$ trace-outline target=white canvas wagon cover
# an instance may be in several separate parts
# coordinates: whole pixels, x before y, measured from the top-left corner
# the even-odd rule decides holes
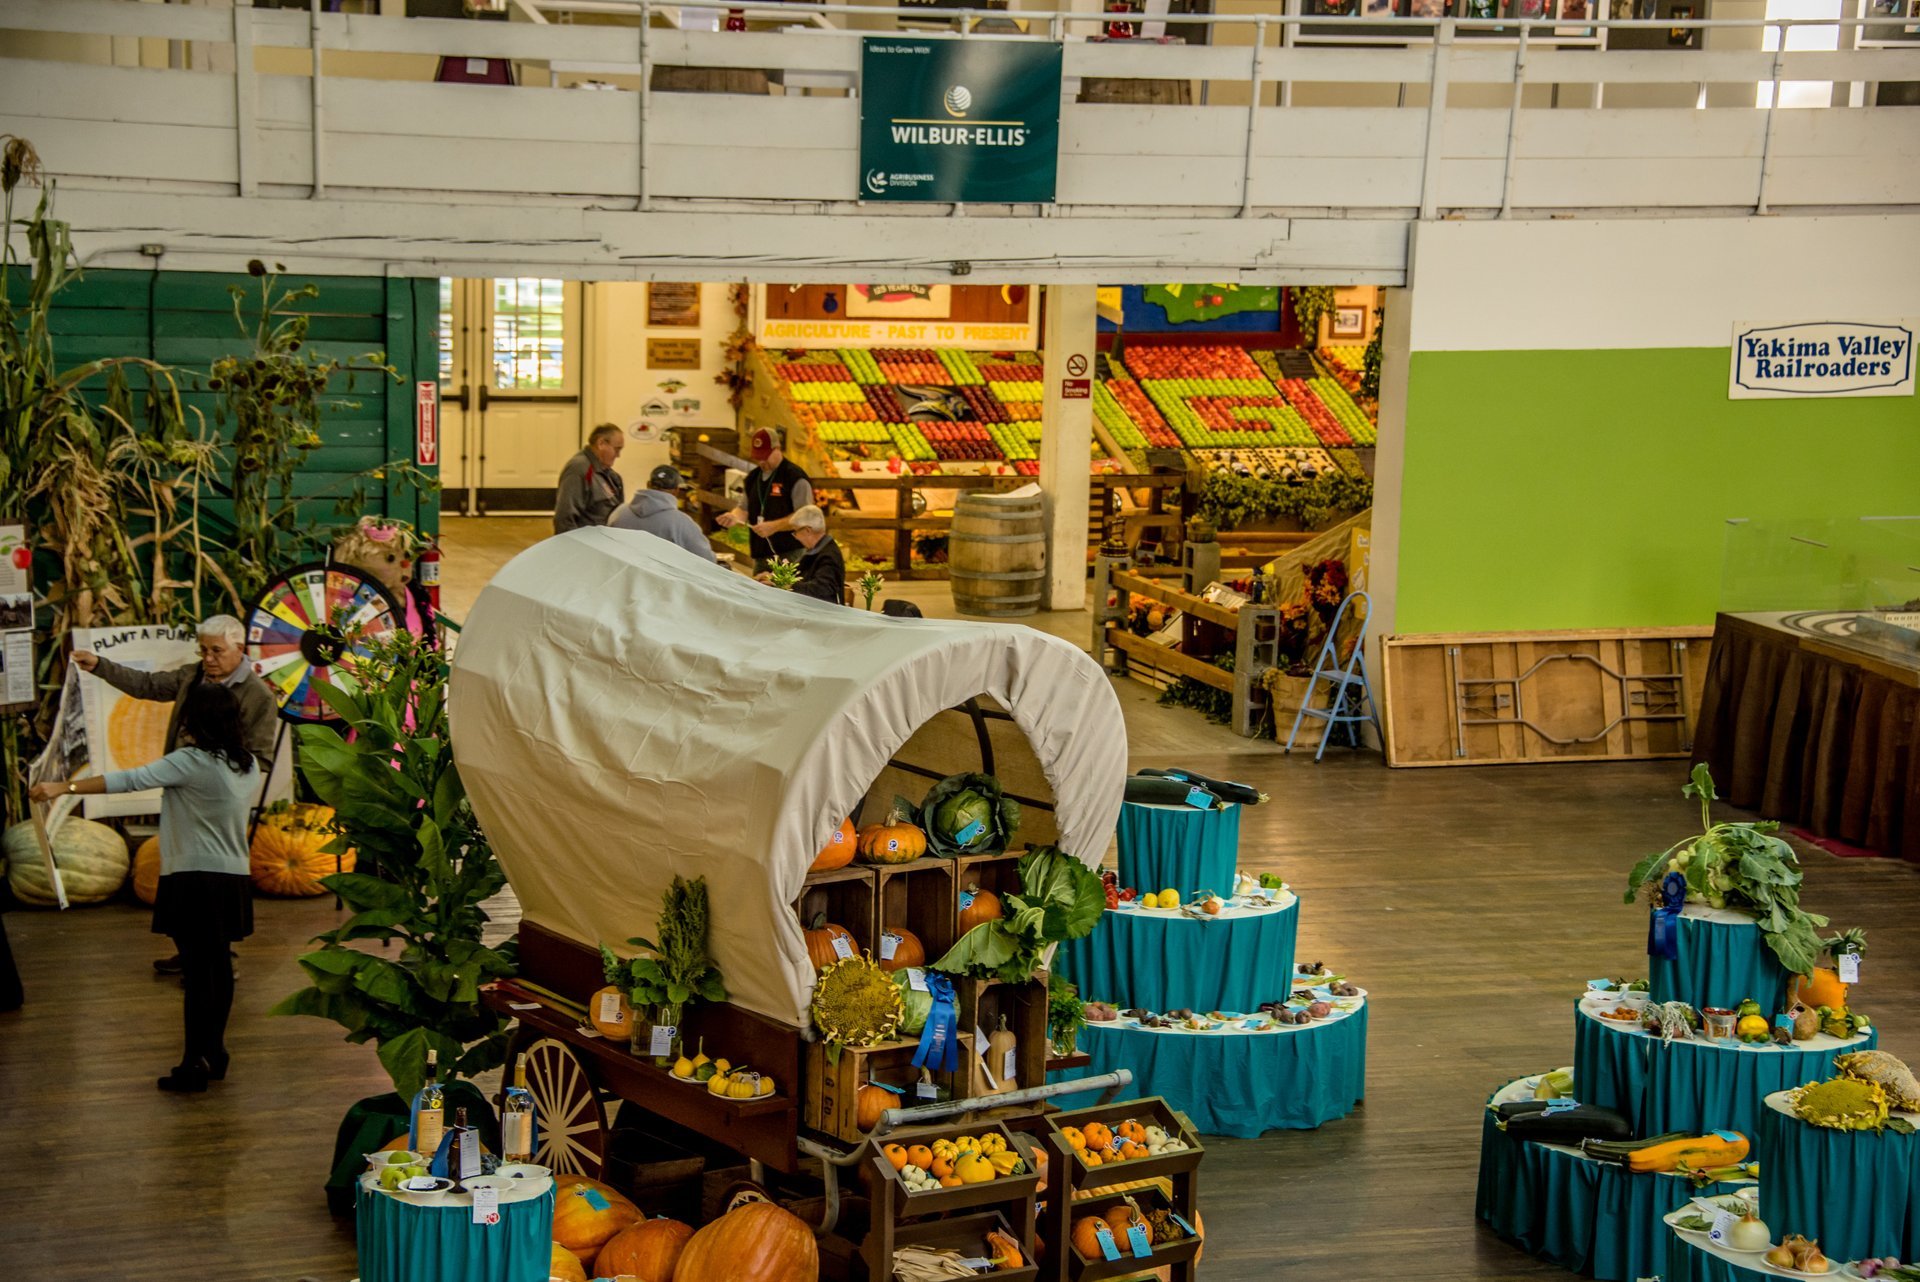
[[[596,528],[547,539],[515,557],[479,596],[457,648],[449,698],[454,754],[475,808],[530,922],[588,944],[655,935],[661,897],[674,875],[706,877],[712,902],[710,947],[734,1003],[795,1026],[803,1026],[814,973],[794,911],[811,861],[896,752],[928,718],[982,694],[1001,704],[1024,733],[1053,791],[1060,847],[1092,866],[1102,859],[1117,820],[1126,772],[1126,732],[1106,673],[1075,645],[1019,625],[887,617],[766,588],[643,532]]]

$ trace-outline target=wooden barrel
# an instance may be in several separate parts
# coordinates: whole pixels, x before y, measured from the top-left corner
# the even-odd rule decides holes
[[[956,503],[949,536],[948,557],[949,580],[955,609],[963,614],[986,617],[1015,617],[1033,615],[1041,607],[1046,583],[1046,537],[1043,500],[1040,496],[1015,498],[1002,494],[971,492],[962,494]]]

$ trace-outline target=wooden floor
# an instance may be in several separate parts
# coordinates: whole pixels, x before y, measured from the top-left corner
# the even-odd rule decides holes
[[[1588,976],[1644,972],[1645,912],[1618,902],[1625,871],[1638,854],[1686,834],[1698,812],[1680,797],[1679,763],[1386,771],[1375,759],[1331,753],[1321,766],[1253,744],[1121,686],[1137,766],[1180,764],[1257,783],[1274,799],[1244,816],[1242,866],[1284,873],[1302,896],[1300,958],[1335,963],[1373,993],[1367,1104],[1352,1117],[1317,1130],[1210,1144],[1201,1186],[1209,1237],[1203,1276],[1209,1279],[1526,1278],[1566,1276],[1493,1239],[1472,1218],[1480,1107],[1506,1079],[1572,1062],[1572,999]],[[330,1024],[265,1018],[264,1008],[301,982],[293,959],[307,937],[337,920],[330,900],[259,903],[256,935],[242,944],[230,1079],[199,1099],[161,1096],[151,1082],[177,1054],[179,988],[148,970],[163,942],[147,934],[145,913],[125,903],[67,913],[16,912],[6,920],[27,987],[27,1008],[0,1018],[0,1122],[10,1155],[0,1166],[0,1277],[347,1280],[355,1272],[352,1236],[328,1219],[320,1191],[337,1121],[351,1102],[387,1086],[370,1049],[344,1045]],[[1808,905],[1871,932],[1860,1006],[1879,1019],[1885,1048],[1913,1059],[1920,1049],[1920,870],[1882,860],[1843,861],[1806,848]]]

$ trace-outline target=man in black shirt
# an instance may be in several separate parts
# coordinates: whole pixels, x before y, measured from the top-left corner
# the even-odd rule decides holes
[[[757,569],[763,570],[774,557],[795,559],[804,546],[794,533],[791,518],[797,510],[814,502],[810,483],[804,471],[784,457],[779,433],[771,428],[757,428],[750,437],[750,456],[756,467],[746,475],[744,486],[744,506],[719,515],[715,522],[725,528],[744,523],[750,527],[750,549]]]
[[[838,604],[845,604],[845,567],[842,551],[826,531],[824,513],[816,506],[810,504],[797,509],[790,518],[793,531],[804,548],[797,563],[802,576],[792,589],[795,593]]]

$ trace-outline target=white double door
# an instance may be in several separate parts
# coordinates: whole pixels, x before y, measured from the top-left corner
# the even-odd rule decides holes
[[[441,282],[440,358],[443,452],[441,473],[446,512],[470,515],[550,513],[557,474],[582,441],[581,382],[584,350],[582,288],[578,282],[542,278],[446,279]]]

